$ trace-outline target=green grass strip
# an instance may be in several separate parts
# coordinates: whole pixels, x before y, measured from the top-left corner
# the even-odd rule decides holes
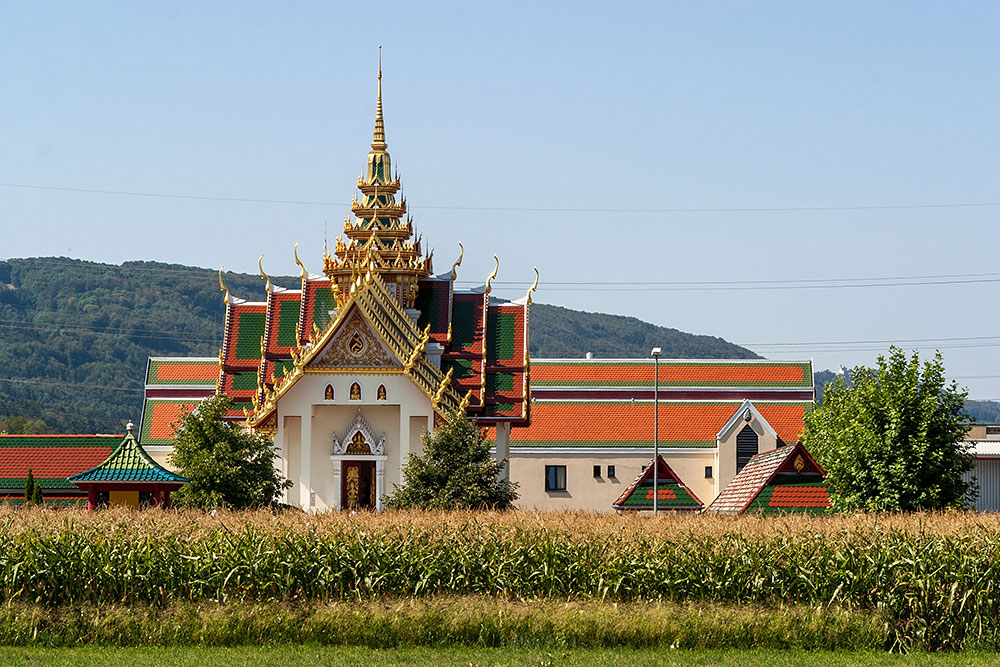
[[[511,648],[649,648],[664,647],[712,649],[881,649],[884,641],[884,622],[878,615],[832,607],[780,606],[776,607],[638,602],[628,604],[594,601],[508,601],[480,596],[441,596],[422,600],[368,600],[322,604],[250,604],[176,603],[162,607],[150,605],[93,605],[48,607],[30,604],[10,604],[0,609],[0,644],[8,646],[244,646],[294,644],[352,646],[385,649],[407,646]]]

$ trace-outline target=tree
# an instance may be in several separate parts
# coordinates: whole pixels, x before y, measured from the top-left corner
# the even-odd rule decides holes
[[[32,473],[30,468],[28,468],[28,476],[24,481],[24,505],[30,505],[35,493],[35,477]]]
[[[963,474],[973,468],[971,456],[963,442],[970,420],[963,406],[967,392],[959,389],[955,382],[947,383],[940,352],[931,360],[921,365],[917,351],[908,359],[902,350],[893,346],[887,355],[878,356],[877,368],[855,367],[852,374],[853,387],[840,378],[827,385],[823,404],[805,416],[805,430],[801,440],[827,473],[834,508],[838,510],[899,511],[958,508],[975,492],[975,483],[964,481]]]
[[[178,505],[207,508],[226,507],[237,509],[270,506],[276,503],[281,492],[292,485],[274,466],[276,450],[271,440],[263,434],[250,432],[233,422],[222,421],[222,417],[229,408],[232,399],[224,395],[219,394],[198,404],[195,410],[183,416],[176,430],[176,440],[171,460],[181,475],[191,481],[172,497]]]
[[[30,501],[32,505],[40,505],[44,504],[41,485],[35,481],[31,497],[31,501]]]
[[[497,461],[491,454],[483,432],[463,414],[456,412],[446,416],[448,421],[432,433],[426,432],[422,436],[424,451],[422,456],[410,454],[402,469],[403,486],[395,486],[394,494],[387,500],[387,506],[395,508],[442,509],[488,509],[505,510],[510,508],[517,497],[515,484],[500,477],[507,460]]]

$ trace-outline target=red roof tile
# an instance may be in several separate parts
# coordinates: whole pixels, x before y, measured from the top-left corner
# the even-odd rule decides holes
[[[661,360],[659,364],[659,382],[661,387],[684,386],[717,387],[741,386],[754,387],[813,387],[811,362],[784,362],[754,361],[748,362]],[[594,361],[586,360],[576,361],[533,359],[532,382],[533,386],[653,386],[653,364],[647,360]]]
[[[100,463],[110,454],[113,447],[121,440],[121,436],[70,436],[61,438],[50,436],[0,436],[0,479],[11,480],[23,480],[30,468],[35,478],[64,480],[68,476],[78,473]]]

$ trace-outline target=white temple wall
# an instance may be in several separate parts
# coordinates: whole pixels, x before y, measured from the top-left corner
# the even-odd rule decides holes
[[[306,373],[278,401],[279,430],[274,442],[282,453],[280,464],[294,484],[287,495],[289,503],[319,511],[335,509],[336,483],[334,477],[334,463],[331,459],[334,435],[341,439],[359,411],[377,435],[386,434],[384,487],[381,493],[392,493],[393,485],[401,482],[400,470],[408,452],[422,450],[420,439],[423,430],[433,423],[433,410],[429,399],[403,374]],[[356,382],[361,386],[361,398],[351,400],[351,386]],[[378,400],[378,387],[384,384],[386,391],[386,400]],[[334,396],[331,401],[325,398],[327,385],[333,386]],[[303,468],[303,454],[309,463]]]

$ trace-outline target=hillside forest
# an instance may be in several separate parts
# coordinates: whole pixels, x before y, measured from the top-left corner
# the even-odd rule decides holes
[[[140,419],[144,376],[148,356],[217,356],[221,343],[225,309],[216,271],[188,266],[141,261],[126,262],[118,266],[57,257],[0,260],[0,432],[121,433],[127,421]],[[532,305],[530,351],[533,357],[583,358],[588,351],[598,358],[646,358],[654,345],[662,347],[665,358],[758,358],[753,352],[716,337],[691,334],[646,323],[635,318],[584,312],[543,304]],[[264,300],[264,284],[258,275],[225,272],[224,279],[234,296]],[[273,283],[294,288],[301,282],[298,276],[272,276]]]

